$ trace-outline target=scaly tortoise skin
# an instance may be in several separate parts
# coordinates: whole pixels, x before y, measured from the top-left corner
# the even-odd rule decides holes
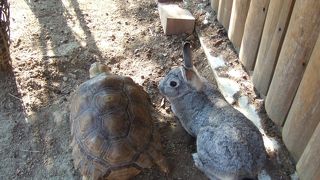
[[[168,169],[165,159],[161,153],[161,146],[159,136],[153,126],[152,118],[150,112],[150,101],[147,93],[129,77],[126,77],[104,73],[101,73],[80,85],[72,99],[70,109],[71,128],[74,165],[79,169],[84,178],[95,179],[128,179],[140,173],[143,168],[150,168],[155,163],[159,166],[161,170],[167,173]]]

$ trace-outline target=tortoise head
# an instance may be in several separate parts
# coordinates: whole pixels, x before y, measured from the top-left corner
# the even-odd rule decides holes
[[[97,62],[96,62],[92,64],[89,70],[90,78],[96,77],[98,75],[102,73],[110,74],[110,68],[107,66],[101,63]]]

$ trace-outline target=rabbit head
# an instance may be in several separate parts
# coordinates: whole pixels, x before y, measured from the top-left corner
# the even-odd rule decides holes
[[[184,65],[180,67],[171,70],[160,82],[159,89],[160,89],[160,93],[165,96],[170,100],[175,98],[180,97],[188,93],[196,91],[201,91],[202,87],[203,87],[204,83],[202,80],[202,78],[194,67],[192,61],[190,46],[190,42],[186,42],[183,47],[183,55]]]
[[[98,76],[98,75],[103,73],[110,74],[110,70],[111,70],[109,67],[104,64],[98,62],[94,62],[96,63],[91,64],[89,71],[90,78],[94,78],[94,77]]]

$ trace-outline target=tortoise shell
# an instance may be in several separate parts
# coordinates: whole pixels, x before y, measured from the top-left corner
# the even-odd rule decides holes
[[[108,75],[103,73],[80,85],[72,99],[70,109],[72,141],[74,164],[76,168],[79,168],[82,175],[91,179],[127,179],[138,174],[144,168],[150,168],[155,163],[159,166],[161,170],[167,172],[167,166],[164,158],[161,153],[161,148],[159,136],[154,128],[150,111],[151,104],[147,93],[129,77],[124,77],[116,75]]]

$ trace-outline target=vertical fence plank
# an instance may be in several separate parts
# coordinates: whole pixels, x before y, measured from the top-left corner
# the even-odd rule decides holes
[[[269,2],[271,0],[251,0],[250,5],[245,25],[244,32],[241,44],[239,57],[241,62],[242,62],[246,69],[249,71],[253,70],[258,50],[262,33],[266,16],[268,8]]]
[[[319,123],[308,144],[299,161],[296,168],[298,173],[299,178],[302,180],[319,180],[320,178],[320,170],[319,172],[320,166],[320,125]]]
[[[240,47],[242,38],[247,15],[249,9],[250,1],[251,0],[233,0],[232,10],[230,19],[228,35],[236,50],[237,51],[239,52]]]
[[[217,13],[215,14],[218,14],[219,2],[219,0],[211,0],[211,5],[212,9]]]
[[[296,161],[298,160],[307,144],[312,134],[320,120],[320,35],[315,46],[302,80],[295,97],[290,110],[285,124],[282,132],[283,136],[283,140],[288,149],[291,153]]]
[[[294,0],[270,0],[269,8],[265,24],[257,57],[256,65],[255,66],[253,76],[253,82],[256,88],[264,98],[267,94],[267,93],[277,61],[286,31],[288,23],[293,8]]]
[[[270,118],[277,124],[281,126],[283,123],[288,112],[303,75],[304,71],[316,42],[320,29],[320,0],[296,0],[289,25],[282,47],[269,90],[266,100],[265,107]]]
[[[223,25],[226,30],[228,30],[229,26],[230,19],[232,7],[232,1],[234,0],[220,0],[219,4],[218,17],[218,21]]]
[[[10,11],[9,4],[7,0],[1,0],[0,3],[0,71],[5,71],[9,70],[11,65],[10,52],[9,45],[10,47]]]

